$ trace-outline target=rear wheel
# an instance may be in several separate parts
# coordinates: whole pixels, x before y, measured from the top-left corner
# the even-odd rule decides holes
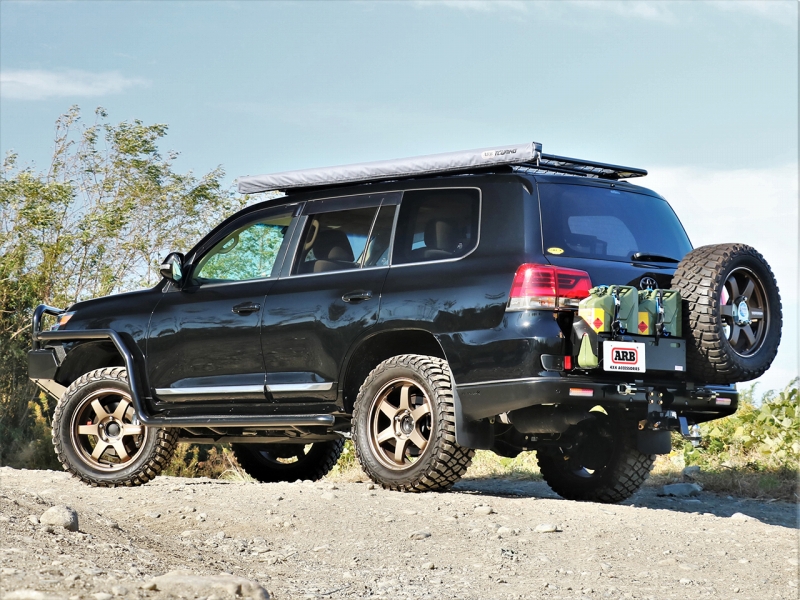
[[[154,478],[169,463],[177,443],[177,429],[146,427],[140,424],[134,408],[125,368],[111,367],[89,372],[71,384],[56,406],[53,420],[52,435],[56,453],[65,470],[91,485],[108,487],[140,485]]]
[[[435,357],[416,355],[400,355],[384,361],[371,372],[362,386],[355,404],[353,419],[353,441],[358,459],[363,469],[372,480],[388,489],[414,492],[447,489],[466,472],[475,451],[456,444],[453,391],[449,367],[445,361]]]
[[[642,454],[636,447],[636,425],[632,422],[597,412],[595,418],[586,420],[570,428],[563,436],[569,442],[563,446],[554,448],[544,448],[537,452],[537,459],[543,477],[553,491],[566,499],[610,503],[623,501],[633,495],[649,476],[656,455]]]
[[[305,444],[231,444],[232,450],[240,466],[253,478],[264,483],[304,480],[318,480],[325,476],[338,461],[344,446],[344,438],[335,440]]]

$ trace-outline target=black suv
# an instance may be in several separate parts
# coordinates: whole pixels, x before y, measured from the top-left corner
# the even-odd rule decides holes
[[[738,394],[731,383],[759,376],[773,360],[780,338],[781,308],[775,279],[761,256],[747,245],[731,244],[694,249],[669,204],[656,193],[622,180],[647,174],[641,170],[547,155],[535,143],[527,157],[506,148],[478,152],[467,161],[426,157],[424,164],[369,163],[347,171],[318,169],[243,180],[242,191],[284,190],[286,194],[251,206],[225,220],[185,255],[171,253],[161,267],[164,279],[152,289],[80,302],[65,310],[40,305],[33,316],[33,348],[29,357],[29,377],[57,399],[52,436],[63,467],[92,486],[136,485],[149,481],[166,465],[177,442],[229,443],[243,468],[260,482],[320,478],[333,468],[349,435],[365,473],[386,488],[409,491],[445,489],[464,475],[477,448],[509,457],[535,449],[544,479],[565,498],[613,502],[628,498],[645,481],[656,454],[670,452],[670,430],[689,432],[692,425],[734,413]],[[680,291],[684,335],[669,337],[663,326],[646,337],[619,327],[619,315],[612,315],[610,333],[599,333],[577,315],[579,304],[601,285]],[[632,372],[585,365],[583,340],[601,358],[606,344],[641,342],[649,367]],[[58,317],[49,331],[41,331],[45,313]]]

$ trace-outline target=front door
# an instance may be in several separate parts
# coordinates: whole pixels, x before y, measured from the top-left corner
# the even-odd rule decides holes
[[[343,358],[354,341],[377,322],[381,290],[388,271],[388,260],[393,220],[399,194],[381,194],[372,196],[308,202],[298,223],[292,259],[286,259],[281,277],[268,292],[265,302],[262,341],[267,377],[267,389],[272,401],[286,403],[335,402],[339,373]]]
[[[292,220],[292,207],[279,207],[246,215],[225,228],[194,255],[187,257],[186,282],[181,289],[174,288],[166,292],[153,313],[147,345],[147,365],[150,384],[156,399],[165,402],[215,400],[265,400],[265,372],[260,337],[264,300],[275,281],[285,249],[286,233]]]

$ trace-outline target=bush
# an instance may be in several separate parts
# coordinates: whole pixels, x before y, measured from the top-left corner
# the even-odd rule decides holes
[[[701,467],[701,473],[696,478],[707,490],[753,497],[765,497],[796,500],[800,458],[800,408],[798,404],[798,379],[794,379],[780,392],[770,391],[755,399],[755,384],[741,391],[738,412],[726,418],[701,424],[703,440],[697,449],[677,434],[673,435],[673,451],[670,457],[661,458],[655,473],[668,476],[681,476],[675,467],[694,465]]]

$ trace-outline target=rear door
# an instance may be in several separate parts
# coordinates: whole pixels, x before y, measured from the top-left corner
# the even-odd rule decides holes
[[[262,342],[269,396],[273,401],[288,404],[335,402],[337,393],[337,381],[342,360],[353,342],[377,322],[383,284],[388,270],[391,235],[399,193],[389,193],[307,202],[303,209],[289,255],[285,262],[281,277],[270,290],[265,300]]]
[[[662,198],[621,183],[577,181],[565,178],[564,182],[543,181],[538,182],[542,229],[543,251],[548,261],[554,265],[578,269],[588,272],[594,285],[628,285],[643,289],[650,287],[669,288],[672,276],[678,263],[691,249],[691,244],[679,220],[667,202]]]

